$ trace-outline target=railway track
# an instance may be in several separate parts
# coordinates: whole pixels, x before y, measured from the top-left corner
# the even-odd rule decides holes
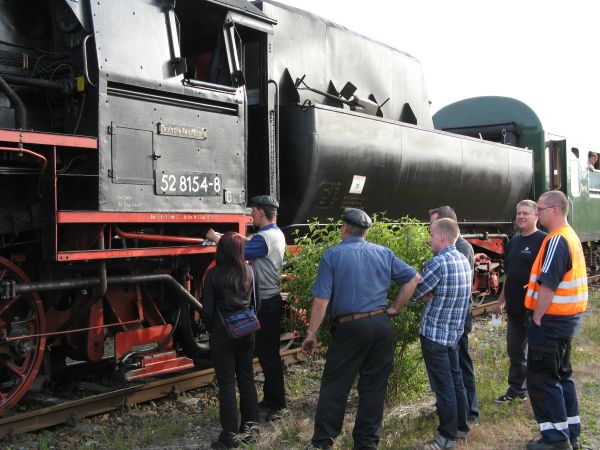
[[[96,415],[128,407],[132,405],[164,397],[207,386],[213,382],[215,374],[213,369],[205,369],[163,379],[102,394],[90,396],[83,399],[69,401],[56,405],[34,410],[0,419],[0,437],[15,433],[22,433],[34,431]],[[298,349],[283,351],[281,355],[282,359],[286,365],[297,363],[306,359],[305,355]],[[254,359],[254,370],[259,370],[258,360]]]
[[[66,423],[71,423],[78,420],[112,411],[126,408],[133,405],[181,393],[210,385],[214,380],[215,374],[213,368],[204,370],[194,371],[140,385],[132,386],[101,394],[88,396],[86,398],[70,401],[17,414],[0,419],[0,437],[15,433],[23,433],[35,431]],[[298,349],[282,351],[281,356],[286,366],[306,359],[305,355]],[[478,315],[486,313],[497,302],[491,302],[472,308],[473,314]],[[259,365],[256,358],[254,362],[255,371],[259,371]]]
[[[471,307],[471,311],[474,317],[475,316],[482,315],[486,313],[490,313],[493,312],[497,303],[497,300],[489,302],[480,305]]]

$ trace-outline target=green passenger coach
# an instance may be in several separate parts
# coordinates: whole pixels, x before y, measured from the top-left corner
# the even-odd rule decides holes
[[[597,160],[593,169],[588,162],[589,148],[580,146],[564,137],[547,133],[535,112],[523,102],[508,97],[484,96],[458,101],[443,108],[432,117],[436,129],[458,134],[533,150],[533,178],[531,182],[530,198],[536,199],[545,191],[556,189],[560,190],[566,194],[570,202],[569,222],[573,225],[583,243],[589,270],[595,273],[599,268],[600,214],[600,168]]]

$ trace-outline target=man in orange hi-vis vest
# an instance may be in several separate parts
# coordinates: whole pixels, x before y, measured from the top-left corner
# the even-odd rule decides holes
[[[572,340],[579,328],[581,317],[587,306],[588,294],[586,267],[580,240],[567,221],[568,200],[561,191],[550,191],[541,195],[538,201],[539,220],[549,231],[533,264],[527,289],[525,305],[532,313],[528,328],[528,389],[534,414],[541,431],[541,439],[527,443],[527,450],[579,449],[580,422],[577,397],[570,360]]]

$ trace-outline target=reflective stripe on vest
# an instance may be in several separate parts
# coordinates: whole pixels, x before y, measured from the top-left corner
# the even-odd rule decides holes
[[[525,300],[525,308],[532,310],[536,309],[538,295],[540,286],[537,282],[542,271],[551,261],[544,262],[543,258],[547,247],[553,237],[561,236],[568,242],[571,258],[571,269],[565,273],[555,292],[552,302],[545,313],[555,315],[574,315],[586,310],[588,298],[587,275],[582,247],[578,237],[570,226],[565,226],[549,234],[544,240],[532,267]],[[549,248],[549,254],[554,249]],[[556,239],[553,244],[556,245]]]

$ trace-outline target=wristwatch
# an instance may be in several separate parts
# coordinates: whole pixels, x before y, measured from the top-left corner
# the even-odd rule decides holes
[[[308,338],[316,338],[316,334],[318,334],[314,331],[312,331],[308,330],[306,336]]]

